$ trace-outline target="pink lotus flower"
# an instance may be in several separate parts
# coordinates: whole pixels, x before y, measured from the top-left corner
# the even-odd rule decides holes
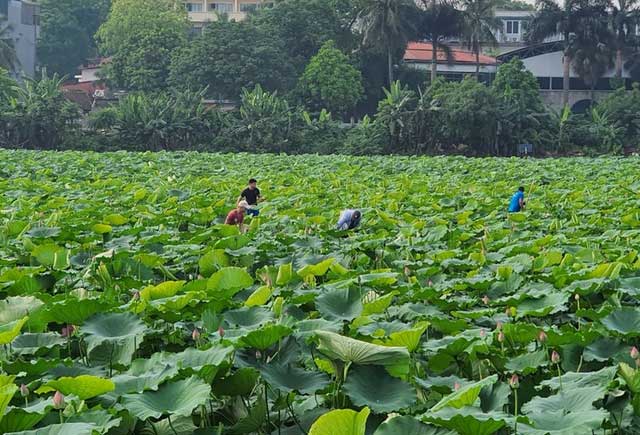
[[[505,339],[505,335],[504,335],[503,331],[500,331],[498,335],[498,342],[503,343]]]
[[[218,333],[221,338],[224,337],[225,333],[225,331],[223,327],[221,325],[218,329]]]
[[[489,297],[486,294],[482,299],[482,301],[484,305],[488,305],[490,301]]]
[[[139,291],[135,291],[132,296],[132,298],[135,302],[136,301],[140,300],[140,293]]]
[[[546,342],[548,338],[546,333],[542,330],[539,333],[537,338],[540,343],[542,343]]]
[[[551,355],[551,359],[552,363],[557,364],[560,362],[560,355],[554,350]]]
[[[53,397],[53,404],[55,409],[62,409],[65,405],[64,396],[61,392],[57,391],[56,391]]]
[[[519,387],[519,376],[518,378],[517,374],[513,374],[511,378],[509,380],[509,384],[511,388],[516,389]]]
[[[630,351],[630,354],[631,358],[636,359],[640,356],[640,352],[638,350],[636,346],[633,346]]]
[[[461,385],[457,382],[455,382],[454,385],[454,390],[457,391],[461,388]]]
[[[29,394],[29,389],[25,384],[21,384],[20,388],[20,392],[22,396],[23,397],[27,397]]]
[[[199,330],[200,329],[196,328],[192,331],[192,339],[197,342],[201,335]]]
[[[61,333],[62,337],[68,338],[72,336],[75,333],[76,329],[74,325],[68,325],[64,327],[63,327],[61,331]]]

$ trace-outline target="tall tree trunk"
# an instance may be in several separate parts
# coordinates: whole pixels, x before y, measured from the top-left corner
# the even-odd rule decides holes
[[[623,49],[619,48],[616,51],[616,70],[615,75],[616,73],[616,78],[620,79],[622,78],[623,62],[623,55],[622,50]]]
[[[479,48],[477,48],[475,53],[476,57],[476,80],[479,81],[480,77],[480,52]]]
[[[570,56],[567,49],[565,49],[563,60],[563,93],[562,98],[563,106],[567,106],[569,102],[570,75],[571,61]]]
[[[392,85],[394,80],[393,75],[393,65],[392,50],[390,44],[387,48],[388,66],[388,71],[389,87],[391,88]]]
[[[436,80],[437,76],[437,48],[438,44],[433,40],[436,38],[432,38],[432,56],[431,73],[431,83],[432,83]]]

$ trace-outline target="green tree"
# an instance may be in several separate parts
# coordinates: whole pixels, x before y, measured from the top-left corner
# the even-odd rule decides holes
[[[17,82],[11,77],[6,69],[0,68],[0,111],[3,106],[8,104],[11,98],[17,96],[18,88]]]
[[[462,11],[464,19],[464,29],[463,33],[468,47],[475,55],[476,59],[476,79],[479,79],[480,73],[480,62],[479,58],[483,45],[487,43],[494,46],[498,43],[495,37],[495,31],[502,28],[502,24],[501,20],[495,17],[496,0],[462,0]]]
[[[15,69],[17,61],[17,57],[14,44],[14,41],[10,25],[0,15],[0,67],[12,71]]]
[[[447,0],[438,1],[432,0],[421,0],[425,9],[422,15],[421,23],[418,30],[419,38],[431,41],[433,49],[432,53],[431,74],[431,82],[435,81],[437,74],[437,54],[439,51],[444,53],[450,63],[453,60],[451,50],[447,42],[448,39],[462,34],[464,21],[461,12],[457,10],[451,2]]]
[[[299,89],[307,105],[317,110],[324,108],[336,114],[343,114],[353,109],[362,96],[364,91],[362,84],[362,74],[350,62],[348,57],[335,47],[334,41],[327,41],[307,66],[299,82]]]
[[[271,37],[277,37],[284,42],[285,51],[293,65],[296,75],[300,75],[311,57],[316,54],[322,45],[329,40],[335,41],[338,47],[345,48],[353,46],[353,36],[351,30],[354,22],[350,17],[352,13],[348,8],[347,0],[283,0],[275,3],[272,8],[264,8],[249,19]]]
[[[100,25],[105,21],[109,11],[111,0],[41,0],[41,21],[40,36],[38,40],[38,61],[51,72],[66,75],[71,75],[88,59],[97,55],[97,51],[94,36]]]
[[[218,98],[237,99],[244,88],[252,89],[259,84],[268,90],[290,90],[295,84],[295,76],[288,58],[284,44],[277,36],[267,33],[265,29],[255,25],[250,21],[238,22],[221,20],[209,24],[202,34],[188,45],[177,52],[171,64],[170,82],[173,86],[199,89],[208,85],[208,93]]]
[[[185,9],[176,0],[114,0],[108,20],[98,30],[97,36],[99,47],[102,53],[111,56],[111,61],[105,70],[106,77],[115,86],[130,90],[150,91],[166,88],[172,53],[186,45],[189,25]]]
[[[400,59],[405,52],[407,43],[416,35],[417,20],[419,16],[419,10],[413,0],[368,0],[360,14],[361,24],[364,31],[364,43],[380,48],[387,56],[388,80],[390,88],[394,81],[393,67],[394,53],[400,53]]]

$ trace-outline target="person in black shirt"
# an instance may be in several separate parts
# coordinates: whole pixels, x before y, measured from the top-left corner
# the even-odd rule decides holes
[[[259,212],[256,206],[265,199],[261,197],[260,191],[257,187],[257,180],[252,178],[249,181],[248,187],[243,190],[239,198],[238,197],[238,202],[244,200],[248,203],[249,207],[247,210],[247,214],[254,216],[258,216]]]

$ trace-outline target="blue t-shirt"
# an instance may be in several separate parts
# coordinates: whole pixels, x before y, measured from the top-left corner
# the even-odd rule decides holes
[[[521,210],[520,203],[520,199],[524,200],[524,193],[520,191],[517,191],[512,197],[510,203],[508,211],[511,212],[518,212]]]

